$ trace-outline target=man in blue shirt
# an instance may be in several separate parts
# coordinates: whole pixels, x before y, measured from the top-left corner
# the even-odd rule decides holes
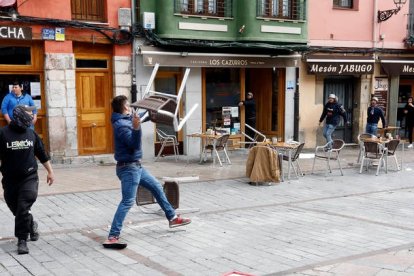
[[[376,136],[377,135],[378,125],[379,120],[381,119],[383,128],[387,128],[383,110],[379,107],[377,106],[378,98],[373,96],[371,100],[371,104],[368,108],[367,113],[367,118],[366,133],[368,133]]]
[[[18,82],[14,82],[12,88],[12,92],[6,95],[3,100],[1,106],[1,111],[7,123],[10,123],[13,118],[13,113],[14,107],[18,105],[29,106],[35,106],[34,102],[31,96],[22,92],[22,87]],[[36,123],[37,119],[37,111],[35,108],[33,111],[33,119],[32,124],[34,125]]]

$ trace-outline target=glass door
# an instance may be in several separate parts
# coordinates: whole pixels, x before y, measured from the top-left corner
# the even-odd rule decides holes
[[[177,95],[179,87],[181,78],[181,72],[159,71],[154,81],[154,87],[155,91],[157,91],[168,94]],[[168,135],[173,135],[177,138],[180,143],[179,148],[179,153],[183,155],[182,131],[178,132],[179,133],[175,132],[173,126],[157,123],[155,126],[163,132]],[[155,142],[155,155],[157,155],[161,147],[157,136]],[[173,147],[165,147],[162,154],[174,154]]]

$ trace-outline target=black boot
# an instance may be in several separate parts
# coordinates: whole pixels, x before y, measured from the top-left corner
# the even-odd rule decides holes
[[[26,240],[22,239],[19,239],[17,245],[17,250],[19,255],[22,254],[27,254],[29,253],[29,249],[28,249]]]
[[[33,241],[37,241],[39,238],[38,225],[36,221],[33,221],[31,227],[29,235],[30,235],[30,240]]]

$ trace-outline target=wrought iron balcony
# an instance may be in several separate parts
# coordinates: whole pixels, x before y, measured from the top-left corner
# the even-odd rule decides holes
[[[405,40],[406,45],[409,47],[413,47],[414,45],[414,14],[408,14],[407,27],[407,36]]]

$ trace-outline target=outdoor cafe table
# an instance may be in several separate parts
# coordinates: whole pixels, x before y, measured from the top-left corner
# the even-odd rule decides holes
[[[267,145],[277,150],[281,150],[287,152],[288,156],[288,176],[287,178],[289,181],[290,177],[290,169],[292,165],[292,152],[298,148],[300,144],[301,143],[293,142],[278,142],[274,143],[271,141],[265,141],[257,144]]]
[[[188,152],[189,140],[191,138],[196,138],[201,140],[200,147],[200,163],[202,163],[202,155],[205,144],[206,145],[211,141],[213,146],[213,150],[215,150],[216,143],[217,139],[221,137],[221,135],[208,134],[204,133],[194,133],[192,134],[188,134],[187,137],[187,164],[189,161],[189,156]],[[215,166],[215,156],[213,159],[213,163]]]
[[[398,136],[398,131],[400,128],[401,127],[393,126],[388,126],[385,128],[378,128],[378,131],[381,136],[385,137],[386,135],[386,133],[390,133],[395,134],[394,136],[395,138],[397,134]],[[394,133],[395,132],[397,133]]]

